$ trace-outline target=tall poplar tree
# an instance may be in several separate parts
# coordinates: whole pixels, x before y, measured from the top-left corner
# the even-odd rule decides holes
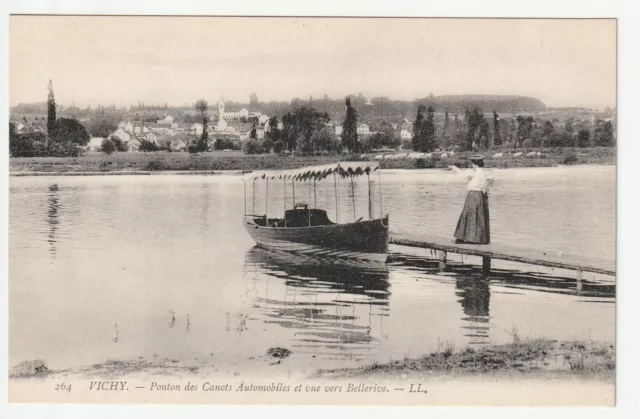
[[[424,123],[424,113],[426,109],[424,105],[420,104],[418,107],[416,119],[413,125],[412,150],[417,151],[422,151],[424,147],[424,131],[423,127]]]
[[[346,113],[341,136],[343,149],[344,147],[352,152],[359,152],[359,147],[357,129],[357,122],[358,118],[356,109],[351,105],[351,100],[348,96],[345,100],[346,108]]]
[[[500,120],[498,114],[494,110],[493,115],[493,123],[494,137],[493,142],[494,146],[500,146],[502,145],[502,141],[500,129]]]
[[[48,85],[48,90],[47,113],[47,131],[50,138],[53,134],[56,122],[56,105],[52,85],[52,81],[50,78]]]
[[[435,125],[434,122],[434,108],[430,105],[427,110],[427,119],[425,123],[423,128],[424,132],[423,136],[424,140],[423,144],[423,148],[421,151],[425,152],[429,152],[433,151],[436,147]]]

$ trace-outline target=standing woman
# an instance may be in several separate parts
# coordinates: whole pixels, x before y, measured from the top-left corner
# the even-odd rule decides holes
[[[486,173],[483,169],[484,165],[484,156],[480,155],[475,155],[470,158],[472,166],[472,171],[463,171],[455,166],[450,166],[453,171],[457,174],[465,174],[469,182],[467,188],[468,192],[465,203],[454,234],[457,243],[490,244],[490,224],[488,194],[489,189],[493,186],[494,180],[491,175]]]

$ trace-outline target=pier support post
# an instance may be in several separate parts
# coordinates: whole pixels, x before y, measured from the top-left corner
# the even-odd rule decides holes
[[[444,270],[446,269],[446,265],[447,255],[446,251],[437,250],[439,251],[437,251],[438,259],[439,259],[438,266],[439,270]]]
[[[583,277],[582,272],[581,270],[577,270],[576,273],[576,291],[578,292],[582,292],[583,288],[582,275]]]
[[[484,256],[483,259],[482,270],[482,274],[483,278],[487,278],[489,276],[491,269],[491,257]]]

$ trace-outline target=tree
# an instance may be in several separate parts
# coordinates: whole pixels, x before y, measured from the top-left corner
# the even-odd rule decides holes
[[[467,111],[465,112],[467,124],[466,141],[464,145],[464,150],[471,150],[474,148],[474,144],[478,145],[477,144],[482,137],[482,135],[488,135],[488,129],[484,126],[485,122],[483,114],[479,108],[474,108],[473,111]],[[482,127],[482,130],[478,129]]]
[[[153,152],[158,151],[158,147],[152,142],[147,140],[142,139],[139,147],[139,151],[146,152]]]
[[[262,148],[260,142],[255,138],[251,138],[246,141],[245,142],[243,146],[245,154],[258,154],[262,153]]]
[[[500,119],[497,113],[494,110],[493,115],[493,134],[494,132],[493,140],[493,144],[498,147],[502,145],[502,138],[500,128]]]
[[[519,143],[525,139],[530,138],[533,127],[533,121],[534,123],[533,117],[529,116],[529,117],[518,116],[516,119],[518,124],[517,139]]]
[[[609,147],[614,145],[614,136],[612,123],[609,121],[603,123],[603,121],[599,120],[596,127],[594,131],[594,145],[596,146]]]
[[[126,143],[116,136],[111,136],[109,139],[112,141],[115,146],[117,152],[124,152],[128,151],[128,148]]]
[[[52,81],[50,78],[48,85],[48,89],[47,112],[47,132],[49,136],[52,136],[55,128],[56,122],[56,105],[52,85]]]
[[[423,126],[424,132],[423,136],[424,138],[423,149],[420,151],[426,152],[430,152],[434,150],[437,145],[435,136],[434,113],[434,108],[430,105],[427,110],[427,119]]]
[[[275,144],[277,141],[281,140],[282,134],[281,130],[278,127],[278,120],[276,116],[274,116],[269,119],[267,123],[268,129],[265,135],[266,138]]]
[[[250,95],[250,101],[249,101],[251,106],[254,106],[258,104],[258,97],[256,93],[254,92],[253,91]]]
[[[578,137],[577,146],[581,148],[589,147],[590,145],[590,131],[587,129],[582,128],[578,133]]]
[[[542,144],[543,148],[546,144],[548,144],[550,139],[552,138],[555,133],[555,129],[554,125],[552,121],[546,121],[543,127],[542,138]]]
[[[345,101],[346,109],[346,113],[343,125],[343,131],[341,135],[342,143],[342,147],[352,152],[359,152],[358,136],[357,131],[358,117],[356,109],[352,106],[350,97],[346,97]]]
[[[323,127],[323,128],[314,132],[311,137],[311,145],[313,153],[318,153],[326,151],[332,153],[339,153],[339,143],[337,138],[332,129],[327,127]]]
[[[285,151],[287,146],[285,142],[281,140],[277,140],[279,141],[275,141],[273,145],[273,149],[274,153],[279,154],[280,154],[284,151]]]
[[[203,126],[203,130],[198,141],[197,146],[200,152],[208,151],[209,147],[208,142],[208,123],[209,119],[208,112],[208,103],[205,99],[201,99],[196,102],[195,108],[200,114],[200,118]]]
[[[114,143],[111,139],[107,139],[103,141],[100,151],[108,155],[109,155],[116,151],[116,147]]]
[[[11,157],[41,157],[47,155],[46,142],[46,134],[39,132],[26,132],[28,133],[10,135],[9,140],[9,151]]]
[[[286,141],[289,150],[297,150],[302,153],[309,153],[312,151],[311,142],[311,137],[314,132],[325,127],[330,119],[328,114],[317,110],[311,107],[302,106],[291,112],[286,113],[282,118],[283,124],[282,135],[282,139]]]
[[[490,137],[489,132],[489,122],[486,121],[483,116],[480,123],[478,137],[478,144],[482,149],[486,149],[490,147],[489,140]]]
[[[106,118],[96,119],[92,121],[89,127],[89,133],[92,135],[90,136],[107,138],[113,132],[118,128],[115,122]]]
[[[64,118],[60,118],[56,120],[54,129],[51,137],[54,142],[61,144],[69,143],[80,146],[84,146],[89,142],[90,137],[84,126],[75,119]]]
[[[424,113],[426,109],[425,105],[419,104],[417,111],[416,119],[414,122],[413,126],[412,149],[415,151],[421,151],[424,147],[423,129],[424,117]]]

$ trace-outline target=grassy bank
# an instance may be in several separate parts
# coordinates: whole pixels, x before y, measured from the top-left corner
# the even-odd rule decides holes
[[[377,375],[386,376],[458,376],[463,375],[523,377],[530,376],[557,378],[574,377],[613,380],[615,376],[615,368],[616,362],[614,346],[599,342],[561,342],[542,339],[538,340],[516,341],[510,344],[485,346],[475,349],[469,348],[459,351],[447,344],[442,350],[417,359],[406,359],[383,364],[375,364],[360,368],[319,371],[318,375],[322,377],[345,378],[370,378]]]
[[[313,165],[325,164],[345,160],[355,160],[355,157],[343,156],[297,156],[293,157],[269,155],[245,155],[240,152],[214,152],[192,155],[185,153],[155,152],[151,153],[115,153],[109,156],[99,153],[90,153],[82,157],[70,158],[51,157],[31,158],[11,158],[9,165],[11,174],[25,174],[39,172],[53,173],[110,172],[153,172],[172,171],[197,172],[232,170],[243,170],[290,169]],[[514,157],[506,155],[502,158],[491,157],[500,150],[485,152],[487,168],[552,167],[561,164],[616,164],[616,150],[612,148],[590,148],[588,149],[554,149],[542,150],[542,157],[533,158],[524,156]],[[442,159],[437,156],[432,159],[413,159],[405,158],[380,160],[380,164],[383,169],[445,168],[452,164],[465,168],[468,164],[467,158],[473,153],[466,152],[457,154],[447,159]]]
[[[609,381],[615,378],[616,359],[614,345],[597,342],[562,342],[547,340],[528,340],[502,345],[491,345],[457,351],[450,345],[445,345],[440,351],[415,359],[408,359],[382,364],[374,364],[359,368],[317,371],[308,378],[349,379],[366,379],[379,377],[384,379],[429,378],[454,378],[464,376],[525,378],[529,377],[546,378],[571,378],[605,380]],[[60,371],[48,369],[45,361],[41,360],[23,362],[13,367],[8,374],[11,379],[60,376],[71,377],[153,375],[186,376],[196,374],[203,376],[214,376],[223,373],[219,364],[202,359],[182,360],[139,357],[127,360],[109,360],[89,366],[82,366]],[[292,353],[285,348],[286,354],[269,352],[260,359],[251,361],[253,369],[265,367],[267,372],[282,371],[287,368],[287,357]]]

